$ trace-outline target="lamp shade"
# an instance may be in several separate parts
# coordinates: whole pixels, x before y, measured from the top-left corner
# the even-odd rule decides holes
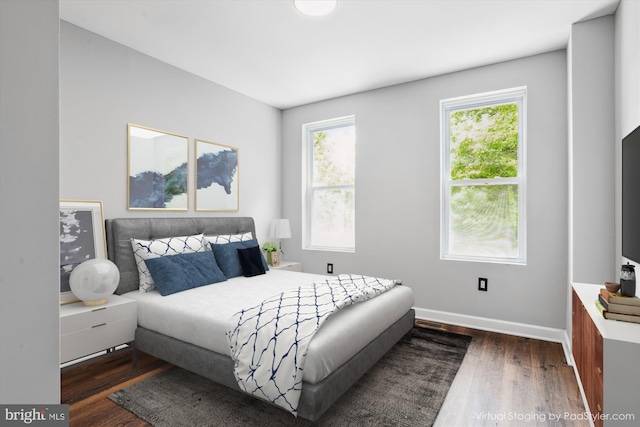
[[[279,239],[286,239],[292,237],[289,220],[287,219],[277,219],[272,221],[270,228],[269,235],[270,238]]]
[[[87,305],[92,306],[106,304],[109,296],[113,294],[119,284],[120,274],[116,265],[108,259],[91,259],[80,264],[72,270],[69,280],[70,287],[74,295],[81,300]]]

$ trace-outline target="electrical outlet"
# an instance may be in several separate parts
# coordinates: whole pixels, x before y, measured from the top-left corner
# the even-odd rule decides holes
[[[329,274],[333,274],[333,264],[331,263],[327,263],[327,273]]]
[[[486,278],[478,278],[478,290],[481,291],[487,291],[488,289],[488,279]]]

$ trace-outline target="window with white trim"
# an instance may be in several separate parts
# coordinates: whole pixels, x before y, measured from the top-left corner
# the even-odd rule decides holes
[[[441,154],[442,185],[441,198],[441,259],[447,259],[518,264],[526,264],[526,196],[525,153],[526,131],[526,89],[524,87],[441,101]]]
[[[303,125],[303,134],[304,148],[303,153],[306,182],[303,206],[303,249],[355,252],[355,167],[356,139],[355,116],[339,118]]]

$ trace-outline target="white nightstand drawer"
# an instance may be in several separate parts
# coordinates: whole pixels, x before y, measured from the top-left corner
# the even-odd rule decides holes
[[[82,302],[63,305],[60,308],[60,363],[63,363],[134,341],[135,330],[137,326],[137,304],[135,300],[120,296],[111,295],[107,304],[99,306],[85,306]]]
[[[98,325],[128,318],[135,318],[137,314],[136,311],[136,305],[133,300],[131,304],[120,304],[112,306],[99,306],[88,309],[85,305],[83,308],[88,311],[81,311],[71,310],[70,314],[64,313],[60,319],[60,333],[63,335],[84,330],[89,329]]]
[[[62,363],[126,343],[134,341],[134,334],[137,322],[136,318],[129,318],[104,324],[100,326],[61,336],[60,347],[60,362]]]

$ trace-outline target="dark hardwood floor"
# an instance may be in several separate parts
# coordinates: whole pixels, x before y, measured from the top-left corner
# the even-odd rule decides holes
[[[589,425],[573,368],[566,364],[562,344],[417,320],[417,325],[473,336],[472,342],[436,420],[435,427],[472,426],[568,426],[580,427]]]
[[[473,340],[434,426],[446,427],[471,426],[589,426],[588,421],[580,419],[585,411],[572,367],[567,365],[560,344],[417,320],[418,326],[444,330],[473,336]],[[143,353],[139,353],[137,369],[132,367],[130,350],[124,350],[83,364],[63,369],[61,373],[61,394],[62,402],[70,405],[70,427],[149,426],[146,422],[120,407],[107,398],[110,393],[135,383],[172,367],[173,366]]]
[[[132,363],[132,352],[129,348],[79,365],[69,366],[61,371],[61,402],[69,405],[70,426],[84,427],[143,426],[150,426],[146,422],[109,400],[107,396],[115,391],[128,386],[172,367],[170,364],[143,353],[139,352],[137,366],[134,370]]]

